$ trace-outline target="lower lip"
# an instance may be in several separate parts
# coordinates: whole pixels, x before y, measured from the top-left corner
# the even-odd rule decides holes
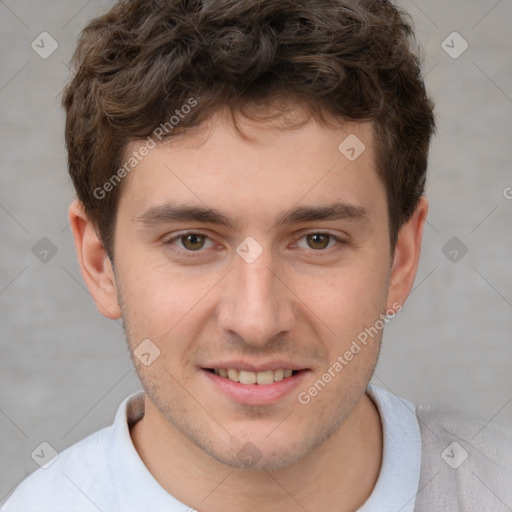
[[[265,385],[251,384],[242,384],[231,380],[227,378],[221,377],[212,372],[203,369],[203,372],[218,389],[233,400],[239,403],[249,405],[269,405],[277,402],[281,399],[292,393],[303,381],[309,372],[308,370],[302,370],[291,376],[280,381]]]

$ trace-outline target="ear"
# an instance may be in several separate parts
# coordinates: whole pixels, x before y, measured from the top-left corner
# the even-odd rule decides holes
[[[97,235],[93,225],[85,213],[80,202],[75,200],[70,206],[68,211],[76,249],[82,275],[99,311],[106,317],[110,319],[121,319],[121,310],[117,298],[117,291],[113,269],[110,260],[104,247]]]
[[[415,211],[409,221],[403,225],[399,232],[391,272],[387,306],[390,309],[397,304],[403,305],[408,297],[413,286],[419,264],[423,231],[428,211],[428,202],[426,197],[422,197]]]

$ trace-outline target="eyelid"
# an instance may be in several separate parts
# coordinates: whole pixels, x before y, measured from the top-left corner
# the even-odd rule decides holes
[[[187,230],[174,234],[169,238],[164,238],[163,241],[164,245],[173,246],[175,242],[188,235],[199,235],[203,236],[212,243],[214,243],[212,239],[208,234],[204,232],[199,229],[190,229],[192,230]],[[204,248],[197,251],[192,251],[184,249],[178,247],[177,250],[183,251],[191,254],[204,252]]]
[[[318,254],[323,253],[327,253],[336,248],[336,246],[345,245],[348,243],[345,239],[329,231],[315,230],[310,230],[306,231],[302,231],[299,235],[296,235],[293,245],[295,245],[301,240],[309,235],[317,234],[322,235],[326,235],[337,243],[326,249],[317,250],[309,248],[308,250]],[[199,229],[190,229],[174,234],[171,238],[164,239],[164,245],[175,246],[174,242],[178,241],[183,237],[191,234],[203,236],[213,244],[215,243],[209,234]],[[175,250],[189,254],[200,254],[206,251],[207,249],[202,248],[196,251],[193,251],[178,247]]]
[[[311,249],[307,249],[319,254],[322,253],[327,253],[336,248],[336,246],[345,245],[349,242],[339,235],[338,235],[328,231],[318,230],[310,230],[306,232],[301,232],[300,236],[296,237],[295,245],[301,240],[307,236],[316,234],[321,235],[325,235],[329,237],[337,243],[333,246],[326,249],[319,250]]]

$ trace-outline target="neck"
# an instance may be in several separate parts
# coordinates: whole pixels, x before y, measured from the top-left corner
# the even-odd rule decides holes
[[[159,413],[145,396],[145,416],[131,428],[131,436],[136,449],[152,476],[176,499],[202,512],[211,512],[222,510],[226,512],[275,511],[292,512],[308,510],[330,510],[338,512],[353,512],[363,505],[375,486],[380,470],[382,458],[382,429],[379,414],[373,402],[366,393],[335,433],[307,456],[291,466],[275,471],[248,471],[230,467],[213,459],[165,421],[155,421]]]

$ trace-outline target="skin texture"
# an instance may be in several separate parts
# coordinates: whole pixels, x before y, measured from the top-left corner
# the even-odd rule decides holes
[[[130,351],[146,394],[144,418],[130,430],[134,444],[146,466],[161,485],[179,500],[200,511],[298,510],[356,510],[369,497],[377,479],[382,457],[382,431],[377,409],[365,391],[377,362],[382,332],[373,338],[306,406],[297,401],[298,393],[309,389],[351,345],[357,336],[394,305],[403,305],[412,287],[419,260],[422,232],[429,205],[423,198],[410,221],[401,228],[394,258],[390,249],[385,189],[374,168],[373,133],[370,123],[345,123],[328,129],[311,120],[293,129],[283,129],[283,119],[261,124],[244,118],[238,122],[246,138],[236,131],[230,117],[222,111],[204,125],[153,149],[124,182],[115,228],[114,269],[79,203],[71,204],[70,216],[82,273],[101,313],[110,318],[123,318]],[[269,405],[242,405],[217,390],[203,369],[228,359],[258,364],[278,360],[285,366],[308,369],[297,389]],[[148,211],[168,203],[212,208],[232,220],[235,229],[199,221],[170,222],[148,217]],[[320,207],[339,201],[365,210],[362,217],[275,224],[286,211],[302,206]],[[367,146],[361,157],[351,163],[337,148],[352,133]],[[144,340],[149,338],[161,353],[151,365],[145,367],[132,352]],[[248,236],[255,239],[263,251],[254,262],[248,263],[235,251]],[[207,237],[188,242],[179,236],[188,229]],[[310,238],[316,233],[338,236],[344,243],[326,237]],[[252,449],[253,458],[239,456]],[[127,150],[138,149],[135,142]]]

